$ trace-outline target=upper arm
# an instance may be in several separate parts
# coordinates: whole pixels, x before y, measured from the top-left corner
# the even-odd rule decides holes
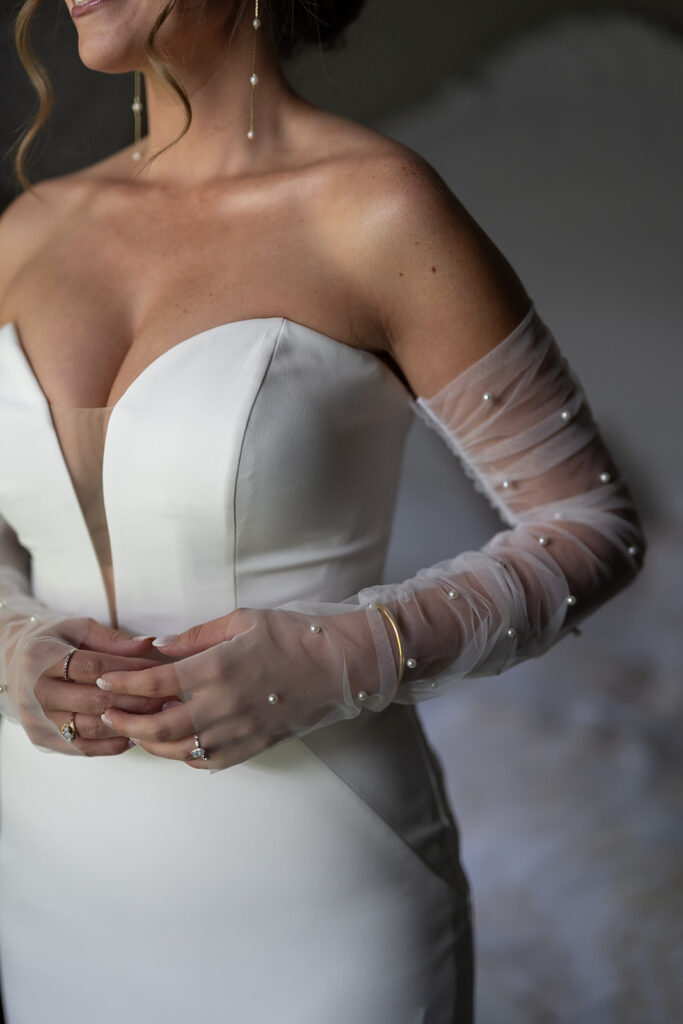
[[[514,269],[429,163],[410,151],[383,161],[364,181],[365,191],[357,206],[362,217],[352,219],[358,225],[355,249],[362,258],[355,263],[364,270],[362,287],[368,290],[368,299],[378,316],[388,348],[416,394],[429,397],[510,334],[533,304]]]

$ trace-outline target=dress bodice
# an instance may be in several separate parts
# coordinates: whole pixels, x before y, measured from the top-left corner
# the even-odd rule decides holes
[[[311,328],[280,316],[221,324],[174,345],[146,367],[113,406],[89,409],[50,406],[11,322],[0,327],[0,431],[7,442],[0,447],[0,510],[32,557],[32,583],[35,596],[52,607],[143,633],[176,632],[239,607],[273,606],[295,599],[336,601],[380,580],[390,534],[405,437],[413,413],[410,394],[387,365],[371,352],[345,345]]]

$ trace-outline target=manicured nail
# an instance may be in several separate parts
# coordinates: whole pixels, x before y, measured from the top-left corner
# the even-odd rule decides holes
[[[107,690],[112,690],[112,684],[103,678],[100,677],[96,679],[96,684],[100,689]]]
[[[131,638],[133,641],[137,641],[150,640],[154,638],[154,635],[142,635],[138,636],[135,636]]]
[[[106,724],[112,727],[113,727],[113,723],[107,715],[107,714],[106,710],[105,712],[101,714],[101,720]]]
[[[174,707],[179,706],[184,702],[180,701],[175,701],[171,701],[165,702],[162,706],[161,710],[164,711]]]
[[[159,647],[172,644],[178,639],[178,635],[164,635],[166,636],[156,637],[152,642],[152,646]]]

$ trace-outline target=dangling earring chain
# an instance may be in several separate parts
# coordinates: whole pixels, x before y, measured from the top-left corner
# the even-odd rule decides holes
[[[256,73],[256,43],[257,31],[261,26],[261,22],[259,16],[259,0],[255,0],[255,5],[254,16],[252,24],[255,31],[253,37],[252,62],[252,73],[250,77],[251,88],[250,99],[250,109],[249,128],[247,134],[247,139],[253,139],[255,135],[254,128],[254,97],[255,87],[258,82],[258,77]]]
[[[250,107],[249,128],[247,132],[247,138],[251,140],[255,137],[254,124],[254,91],[259,79],[256,73],[256,32],[261,26],[261,21],[259,17],[259,0],[255,0],[254,16],[252,23],[254,30],[252,54],[252,72],[250,78],[251,89],[250,100]],[[141,76],[140,71],[135,69],[134,97],[132,107],[134,115],[135,137],[135,149],[132,155],[132,160],[137,161],[142,157],[139,146],[141,138],[141,117],[143,106],[140,94],[141,88]]]
[[[141,115],[143,106],[140,95],[141,85],[141,76],[140,71],[136,69],[134,73],[135,77],[134,92],[134,99],[132,105],[132,109],[134,114],[135,134],[135,149],[132,155],[132,159],[136,161],[140,159],[141,155],[139,146],[141,137]]]

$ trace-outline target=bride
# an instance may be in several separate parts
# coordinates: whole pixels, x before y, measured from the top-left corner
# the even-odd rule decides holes
[[[492,674],[541,654],[636,576],[646,545],[632,498],[595,425],[586,397],[517,274],[428,163],[404,145],[303,100],[285,79],[281,62],[307,44],[333,45],[364,4],[356,0],[65,0],[84,65],[107,74],[135,73],[136,144],[78,172],[29,185],[24,169],[25,151],[49,111],[45,83],[30,54],[29,22],[40,0],[24,0],[15,23],[19,53],[42,98],[38,118],[17,151],[17,172],[25,189],[0,219],[0,860],[0,963],[7,1024],[223,1021],[293,1024],[464,1024],[473,1020],[473,914],[456,825],[437,759],[423,733],[414,707],[471,677]],[[380,585],[406,433],[415,413],[436,430],[501,515],[504,527],[479,551],[453,552],[401,583]],[[139,138],[143,101],[149,133]]]

